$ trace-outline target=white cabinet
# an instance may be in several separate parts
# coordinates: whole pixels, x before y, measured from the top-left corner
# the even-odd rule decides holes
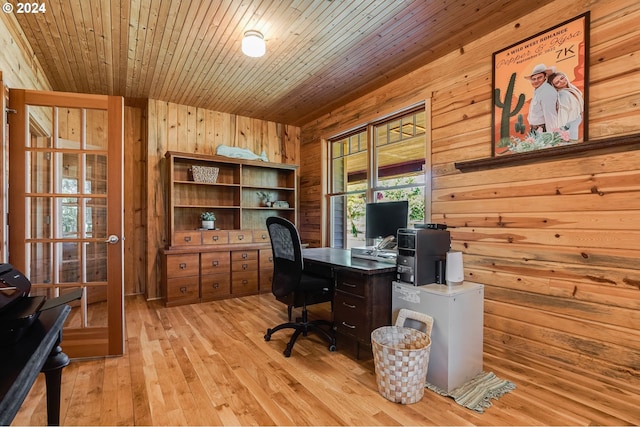
[[[458,387],[474,377],[482,371],[483,359],[483,313],[484,285],[467,281],[460,285],[450,287],[445,285],[434,284],[419,286],[394,281],[392,285],[392,318],[394,324],[400,309],[404,308],[430,315],[434,320],[431,336],[431,345],[427,377],[428,382],[448,392]],[[406,326],[418,328],[420,324],[407,322]]]

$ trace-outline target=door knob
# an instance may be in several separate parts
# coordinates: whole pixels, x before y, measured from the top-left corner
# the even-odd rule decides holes
[[[113,244],[117,244],[119,241],[119,237],[115,235],[110,235],[105,241],[106,243]]]

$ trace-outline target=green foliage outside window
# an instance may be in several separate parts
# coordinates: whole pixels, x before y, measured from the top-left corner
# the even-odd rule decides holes
[[[377,191],[377,201],[392,201],[409,200],[409,223],[419,223],[424,222],[424,216],[425,202],[422,187],[414,187],[410,188],[398,188],[382,190]],[[350,232],[353,237],[358,237],[359,234],[364,232],[364,226],[363,222],[366,202],[365,195],[361,193],[347,196],[347,219],[349,222]],[[394,180],[392,187],[402,186],[409,184],[415,184],[415,177],[401,178]],[[365,185],[360,185],[356,186],[351,186],[350,191],[361,190],[365,190]]]

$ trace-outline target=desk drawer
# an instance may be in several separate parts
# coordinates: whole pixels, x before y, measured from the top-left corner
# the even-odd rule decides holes
[[[335,326],[338,332],[364,340],[368,338],[370,331],[368,327],[369,318],[368,309],[365,299],[359,296],[353,295],[337,290],[335,294],[334,305],[334,316]]]
[[[338,272],[337,281],[336,285],[338,290],[351,294],[361,296],[366,296],[366,291],[367,277],[363,275],[357,273],[353,273],[341,271]]]

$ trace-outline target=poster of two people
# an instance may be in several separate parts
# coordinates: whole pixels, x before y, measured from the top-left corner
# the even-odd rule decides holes
[[[586,108],[588,73],[586,55],[588,51],[588,32],[589,14],[586,13],[497,52],[493,56],[493,156],[535,150],[587,141]]]

